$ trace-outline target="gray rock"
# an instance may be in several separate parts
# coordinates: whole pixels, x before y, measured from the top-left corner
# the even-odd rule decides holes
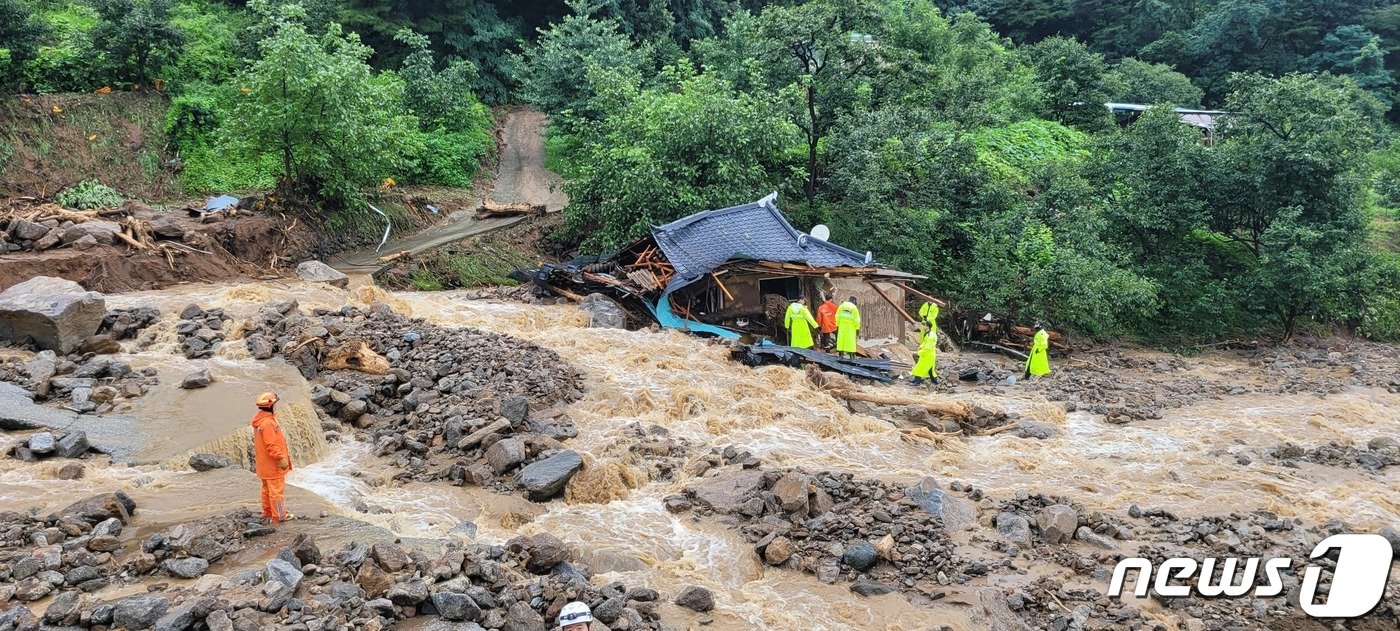
[[[232,466],[232,461],[224,457],[206,453],[193,454],[188,460],[188,464],[193,470],[202,472],[217,469],[226,468]]]
[[[1400,447],[1400,442],[1394,438],[1385,436],[1371,439],[1367,444],[1368,448],[1373,451],[1383,451],[1395,448]]]
[[[397,572],[411,565],[411,560],[401,547],[389,542],[381,542],[373,545],[371,550],[374,560],[385,570],[389,572]]]
[[[86,433],[80,429],[69,433],[62,439],[57,442],[55,452],[58,457],[67,458],[77,458],[88,452],[90,448]]]
[[[20,344],[33,343],[40,348],[54,350],[64,355],[78,349],[86,339],[96,333],[106,313],[105,300],[100,293],[86,291],[74,281],[44,276],[38,276],[0,292],[0,340]]]
[[[973,508],[949,495],[941,489],[936,479],[932,477],[925,477],[918,483],[904,489],[905,495],[919,504],[922,509],[941,518],[948,529],[960,528],[976,520],[976,514]]]
[[[514,424],[518,424],[528,419],[529,413],[529,399],[521,396],[508,396],[502,399],[499,408],[499,415]]]
[[[170,604],[169,600],[165,597],[153,594],[143,594],[124,598],[113,603],[113,626],[129,629],[145,629],[153,627],[167,612]]]
[[[842,562],[850,566],[860,572],[866,571],[873,567],[877,559],[877,552],[873,546],[867,541],[861,540],[847,547],[842,557]]]
[[[849,588],[850,591],[858,595],[867,597],[887,594],[895,592],[896,589],[882,583],[865,579],[861,579],[852,584]]]
[[[31,437],[28,443],[29,450],[36,455],[43,456],[51,453],[55,451],[57,442],[51,432],[41,432]]]
[[[451,621],[473,621],[478,619],[482,612],[480,608],[467,594],[452,592],[438,592],[432,596],[432,602],[442,618]]]
[[[1031,533],[1029,520],[1020,515],[1008,512],[1002,512],[995,517],[995,525],[997,532],[1019,546],[1029,549],[1031,545]]]
[[[204,575],[207,571],[210,563],[204,559],[197,557],[187,557],[176,559],[168,559],[162,564],[162,568],[171,575],[179,578],[188,579],[193,579]]]
[[[79,592],[69,591],[56,596],[49,605],[44,615],[45,622],[52,625],[72,625],[78,623],[80,603]]]
[[[561,492],[571,477],[581,469],[583,464],[581,456],[576,451],[566,450],[554,454],[542,460],[533,463],[521,469],[517,477],[517,485],[526,490],[531,500],[538,501],[547,500]]]
[[[1037,516],[1037,525],[1041,532],[1042,537],[1049,543],[1059,543],[1068,541],[1072,538],[1078,527],[1078,513],[1071,507],[1064,504],[1055,504],[1044,508]]]
[[[176,607],[157,620],[154,627],[156,631],[184,631],[194,624],[197,603],[188,603]]]
[[[627,312],[615,301],[601,294],[591,292],[578,304],[579,308],[590,314],[590,327],[599,328],[605,328],[622,329],[626,328],[627,318]]]
[[[118,223],[107,221],[91,221],[76,224],[64,230],[62,240],[63,244],[72,244],[86,237],[92,236],[94,242],[106,245],[113,245],[116,240],[115,233],[120,232],[122,228]]]
[[[1075,539],[1079,540],[1094,546],[1110,550],[1117,550],[1117,544],[1111,537],[1095,532],[1087,526],[1080,526],[1075,533]]]
[[[396,583],[388,591],[387,598],[396,605],[416,605],[428,599],[429,595],[428,587],[424,581],[417,579]]]
[[[182,389],[199,389],[207,387],[214,381],[207,369],[202,369],[193,373],[187,375],[183,378],[179,387]]]
[[[712,593],[708,589],[698,586],[692,585],[684,588],[674,601],[676,605],[699,612],[706,612],[711,611],[714,607],[714,601]]]
[[[337,287],[344,288],[348,286],[349,278],[344,274],[319,261],[313,260],[299,264],[296,271],[299,278],[304,281],[330,284]]]
[[[274,558],[266,564],[267,575],[263,590],[267,596],[286,596],[293,593],[304,577],[303,573],[293,564],[280,558]]]
[[[758,469],[747,469],[745,470],[725,472],[715,476],[701,479],[691,489],[698,503],[724,514],[733,514],[739,512],[747,498],[763,484],[763,472]]]
[[[495,442],[486,452],[486,458],[495,474],[500,475],[519,465],[526,458],[526,450],[524,442],[515,438],[508,438]]]
[[[11,233],[17,240],[23,240],[36,241],[43,238],[49,233],[50,229],[42,224],[21,219],[17,219],[11,229]]]
[[[511,604],[504,618],[503,631],[545,631],[546,627],[542,616],[533,609],[525,601],[517,601]]]
[[[210,631],[234,631],[235,628],[231,619],[225,611],[221,610],[214,610],[206,617],[205,622]]]
[[[1379,533],[1382,537],[1386,538],[1390,543],[1395,556],[1400,557],[1400,531],[1392,527],[1381,528]]]
[[[82,251],[88,250],[98,245],[98,240],[92,235],[85,235],[80,238],[71,244],[75,249]]]
[[[136,507],[135,503],[123,492],[119,491],[114,493],[102,494],[78,501],[59,511],[56,516],[60,518],[66,516],[76,516],[95,524],[113,518],[119,519],[123,524],[129,522],[132,513]]]
[[[159,237],[169,239],[180,239],[184,237],[186,230],[179,220],[172,216],[168,215],[161,215],[151,221],[152,232]]]

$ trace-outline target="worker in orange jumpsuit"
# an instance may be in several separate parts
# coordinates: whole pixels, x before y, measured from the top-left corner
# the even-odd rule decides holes
[[[275,523],[295,518],[286,510],[284,497],[285,487],[285,476],[293,469],[286,439],[276,420],[274,408],[279,399],[274,392],[266,392],[259,395],[256,400],[258,411],[251,422],[254,432],[255,465],[257,474],[261,480],[261,500],[263,516]]]
[[[817,320],[819,329],[821,333],[822,348],[829,351],[833,343],[833,335],[837,329],[836,318],[837,306],[830,297],[827,297],[823,303],[817,310]]]

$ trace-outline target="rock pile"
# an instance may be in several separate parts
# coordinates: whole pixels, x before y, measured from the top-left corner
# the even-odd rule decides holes
[[[1014,543],[1028,549],[1038,544],[1064,544],[1074,540],[1105,549],[1117,549],[1116,541],[1125,537],[1123,523],[1113,516],[1099,511],[1089,511],[1083,506],[1065,497],[1020,491],[1014,498],[998,502],[985,498],[978,506],[983,509],[983,522]],[[953,490],[968,488],[955,482]]]
[[[852,475],[824,472],[813,475],[800,470],[766,470],[751,468],[723,471],[694,485],[682,496],[667,498],[668,509],[682,511],[693,505],[697,514],[725,514],[754,545],[756,553],[766,564],[810,572],[827,584],[840,580],[859,581],[852,589],[868,595],[897,590],[933,597],[932,584],[964,583],[973,575],[986,573],[989,567],[957,558],[944,527],[944,517],[954,500],[929,494],[927,484],[904,488],[874,480],[856,480]]]
[[[1284,443],[1268,452],[1268,456],[1285,466],[1297,468],[1300,460],[1326,466],[1350,468],[1358,468],[1378,473],[1388,467],[1400,465],[1400,444],[1388,437],[1373,439],[1364,449],[1342,444],[1332,441],[1324,446],[1308,449],[1292,443]]]
[[[105,315],[97,333],[110,335],[112,339],[118,340],[135,339],[142,331],[158,322],[162,315],[159,310],[151,307],[137,307],[133,308],[111,310]]]
[[[194,304],[190,304],[181,311],[176,330],[178,342],[185,357],[191,359],[211,358],[225,340],[225,322],[230,320],[222,308],[204,309]]]
[[[578,454],[564,448],[560,441],[577,436],[573,424],[562,411],[563,405],[582,396],[582,375],[552,351],[515,338],[468,328],[450,329],[394,314],[388,306],[378,302],[364,310],[351,307],[302,314],[295,302],[266,304],[248,326],[246,344],[256,358],[279,352],[309,378],[320,376],[311,397],[326,419],[345,423],[396,465],[407,478],[489,486],[503,491],[521,487],[537,501],[553,497],[583,464]],[[354,370],[322,371],[328,351],[360,343],[389,362],[387,374],[379,375]]]
[[[116,233],[122,232],[122,226],[116,222],[100,220],[77,223],[68,220],[50,219],[36,222],[18,217],[11,217],[7,225],[1,222],[0,236],[8,235],[8,251],[46,250],[66,246],[71,246],[80,249],[87,249],[97,245],[114,245],[117,240]]]
[[[86,593],[108,586],[124,567],[116,558],[122,546],[120,536],[136,505],[123,492],[87,498],[44,518],[13,512],[0,512],[0,609],[11,600],[23,603],[39,600],[55,593],[75,590]]]
[[[32,392],[36,401],[63,401],[66,408],[74,412],[106,414],[122,401],[142,396],[158,383],[155,369],[149,367],[136,372],[128,364],[107,356],[89,354],[60,357],[50,351],[44,351],[25,361],[14,361],[0,364],[0,380],[19,385]]]
[[[72,459],[81,458],[91,450],[85,431],[75,430],[64,432],[40,432],[13,445],[6,453],[11,457],[24,462],[35,462],[53,457]],[[75,468],[63,467],[58,474],[61,479],[76,479],[81,477],[84,468],[79,464]]]
[[[201,581],[172,589],[163,584],[151,586],[149,593],[106,601],[85,594],[93,590],[65,586],[43,616],[45,624],[168,630],[289,628],[320,631],[332,629],[383,629],[415,616],[435,616],[468,629],[544,630],[567,602],[578,599],[590,604],[598,621],[593,629],[641,631],[668,628],[659,620],[660,593],[616,583],[601,586],[590,583],[591,570],[573,562],[573,553],[554,536],[543,534],[513,539],[504,546],[448,544],[431,552],[385,540],[371,545],[355,542],[334,553],[324,552],[310,536],[299,535],[263,566],[231,574],[227,579]],[[130,578],[147,574],[193,579],[209,571],[209,565],[230,558],[246,539],[273,533],[247,510],[178,526],[152,535],[121,563],[104,558],[106,575]],[[0,627],[34,628],[39,621],[27,608],[18,607],[0,615]],[[676,598],[693,607],[714,607],[708,592],[687,590]],[[53,560],[31,550],[17,556],[42,559],[25,564],[44,563]],[[29,591],[24,602],[36,600]],[[10,599],[0,594],[0,606]]]

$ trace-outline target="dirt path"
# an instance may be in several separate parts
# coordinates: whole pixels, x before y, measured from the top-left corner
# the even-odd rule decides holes
[[[545,205],[548,212],[559,212],[567,203],[567,197],[562,190],[562,178],[544,168],[545,152],[543,138],[548,119],[544,113],[528,110],[509,113],[503,128],[504,143],[490,197],[502,203],[521,202]],[[374,273],[383,268],[378,259],[386,254],[407,251],[415,255],[467,238],[496,231],[523,221],[524,217],[476,219],[470,212],[460,211],[449,216],[447,220],[415,234],[393,239],[377,252],[372,249],[349,253],[331,262],[332,266],[346,273]]]

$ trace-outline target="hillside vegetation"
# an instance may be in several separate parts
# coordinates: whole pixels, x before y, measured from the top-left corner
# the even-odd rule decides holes
[[[359,212],[358,194],[391,181],[466,186],[493,147],[487,105],[526,102],[552,115],[549,163],[564,174],[571,201],[554,239],[562,246],[594,251],[612,249],[658,224],[703,209],[750,201],[774,190],[795,225],[828,223],[837,242],[873,251],[879,260],[929,277],[924,287],[966,307],[997,311],[1095,337],[1132,336],[1164,347],[1263,335],[1287,339],[1301,331],[1351,331],[1379,339],[1400,339],[1400,265],[1396,252],[1396,208],[1400,206],[1400,159],[1394,140],[1400,9],[1385,0],[1170,0],[1113,4],[1083,0],[809,0],[603,0],[411,3],[383,1],[0,0],[0,82],[20,92],[160,91],[170,99],[163,127],[165,146],[184,192],[272,188],[284,202],[329,215]],[[1170,105],[1221,109],[1213,135],[1179,121]],[[1114,116],[1105,101],[1156,105],[1141,116]]]

